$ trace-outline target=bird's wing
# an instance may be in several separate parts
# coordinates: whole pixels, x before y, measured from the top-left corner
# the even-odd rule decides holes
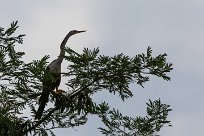
[[[57,59],[53,61],[47,66],[47,67],[44,73],[43,84],[43,90],[39,100],[39,104],[40,104],[38,109],[37,114],[38,119],[41,118],[42,115],[47,102],[49,101],[49,96],[50,92],[54,90],[56,88],[57,90],[59,86],[61,81],[61,74],[60,76],[61,69],[61,65],[59,60]]]
[[[43,84],[43,88],[42,93],[39,100],[39,107],[36,114],[36,119],[40,119],[42,115],[47,102],[48,102],[49,98],[50,92],[54,90],[56,86],[56,81],[57,81],[50,71],[49,67],[47,67],[44,73]]]

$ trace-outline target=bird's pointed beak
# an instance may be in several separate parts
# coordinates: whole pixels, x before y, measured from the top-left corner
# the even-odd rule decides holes
[[[78,33],[85,32],[87,31],[85,30],[81,31],[78,31]]]

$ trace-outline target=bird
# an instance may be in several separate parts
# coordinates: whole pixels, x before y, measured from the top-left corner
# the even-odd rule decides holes
[[[58,89],[58,88],[60,84],[61,80],[61,64],[65,55],[65,46],[69,38],[73,35],[84,32],[87,30],[82,31],[74,30],[72,30],[66,35],[62,42],[60,46],[60,53],[57,59],[53,60],[47,67],[45,70],[44,74],[43,81],[42,80],[43,87],[41,95],[39,99],[39,105],[38,109],[36,113],[35,119],[41,119],[44,109],[48,101],[50,93],[56,89],[56,92],[60,92],[62,90]]]

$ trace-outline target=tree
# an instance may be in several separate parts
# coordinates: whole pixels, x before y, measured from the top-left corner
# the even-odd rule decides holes
[[[49,105],[45,110],[41,119],[39,120],[35,120],[36,112],[38,101],[42,91],[42,80],[49,56],[45,56],[39,60],[35,60],[29,63],[25,63],[22,58],[26,54],[23,52],[19,52],[15,50],[15,44],[22,44],[24,35],[13,36],[18,27],[17,22],[13,22],[8,29],[0,28],[0,112],[0,135],[8,136],[13,135],[28,135],[29,133],[33,135],[48,135],[48,133],[53,135],[55,134],[51,131],[56,128],[65,128],[83,125],[87,122],[87,115],[97,115],[105,125],[105,128],[99,127],[102,134],[111,136],[118,135],[123,136],[144,135],[144,136],[157,134],[164,125],[170,125],[170,121],[167,120],[168,114],[171,110],[169,105],[161,103],[160,99],[153,101],[149,100],[147,104],[147,115],[144,117],[138,117],[134,118],[122,115],[117,109],[111,109],[107,103],[103,102],[99,104],[95,103],[92,99],[93,95],[101,91],[107,91],[111,94],[118,95],[121,99],[123,101],[133,96],[132,92],[129,88],[129,84],[134,83],[141,86],[146,82],[149,81],[149,76],[152,75],[162,78],[167,81],[171,79],[166,74],[172,70],[172,64],[166,62],[166,54],[161,54],[155,57],[152,56],[152,51],[149,46],[146,53],[136,55],[132,58],[121,53],[112,57],[103,55],[99,55],[99,48],[91,50],[85,47],[82,54],[80,54],[68,47],[66,49],[66,56],[63,57],[71,64],[67,67],[67,71],[61,74],[67,78],[66,86],[68,91],[59,94],[52,92],[49,98]],[[30,115],[22,115],[25,110],[30,111]]]

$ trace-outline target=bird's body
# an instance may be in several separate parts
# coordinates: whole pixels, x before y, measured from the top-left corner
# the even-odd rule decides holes
[[[62,42],[60,48],[60,54],[57,59],[56,59],[49,64],[46,69],[44,73],[43,84],[43,88],[42,93],[39,100],[39,107],[36,114],[36,119],[40,119],[42,115],[47,102],[48,102],[49,98],[50,92],[56,89],[56,93],[58,90],[58,88],[60,84],[61,80],[61,64],[63,60],[63,58],[65,54],[65,50],[64,50],[66,43],[70,36],[71,36],[78,33],[84,32],[86,31],[82,31],[72,30],[66,36]]]

